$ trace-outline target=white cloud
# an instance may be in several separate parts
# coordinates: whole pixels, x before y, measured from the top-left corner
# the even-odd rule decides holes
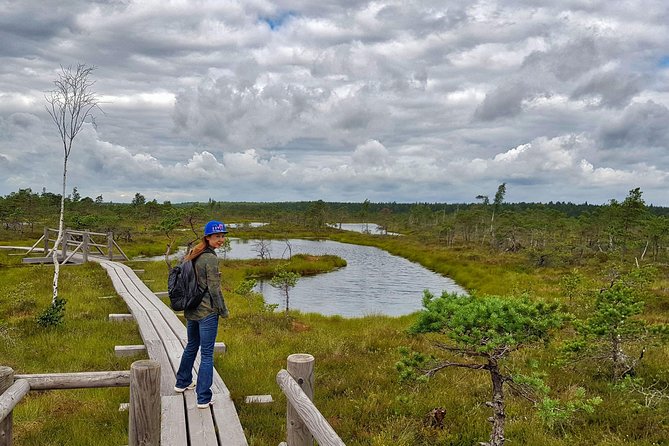
[[[379,141],[371,140],[358,146],[352,156],[353,162],[356,167],[379,169],[391,164],[391,160],[389,160],[389,152]]]
[[[11,92],[0,92],[0,112],[5,113],[10,113],[20,111],[27,111],[32,110],[40,105],[38,102],[39,100],[35,94],[30,94]]]
[[[166,91],[150,92],[136,93],[125,95],[100,95],[99,100],[106,110],[118,107],[155,108],[163,108],[171,110],[174,105],[176,98],[174,93]]]
[[[13,4],[0,18],[3,45],[0,49],[0,195],[25,187],[57,189],[62,150],[53,124],[44,110],[44,96],[61,68],[80,61],[96,66],[94,87],[103,102],[96,129],[88,125],[75,142],[69,183],[85,194],[130,200],[137,191],[163,199],[308,200],[472,201],[477,193],[492,193],[500,182],[508,182],[508,197],[531,201],[584,200],[602,202],[637,185],[658,204],[669,205],[666,196],[669,161],[667,48],[669,13],[662,2],[565,2],[543,3],[480,1],[469,3],[429,0],[408,3],[400,0],[315,2],[296,0],[220,1],[196,0],[97,2],[54,0],[46,10],[41,2],[29,0]]]

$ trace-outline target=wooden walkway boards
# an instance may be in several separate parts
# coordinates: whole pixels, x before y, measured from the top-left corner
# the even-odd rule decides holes
[[[123,298],[137,323],[150,359],[157,361],[161,364],[161,391],[162,407],[161,430],[161,445],[184,446],[188,444],[202,446],[214,445],[227,446],[244,446],[248,444],[228,389],[218,373],[214,368],[213,393],[213,406],[209,409],[198,409],[195,392],[190,389],[180,395],[173,390],[176,380],[176,374],[187,338],[185,326],[168,306],[163,303],[136,275],[129,266],[116,262],[92,257],[107,271],[118,294]],[[194,366],[194,380],[196,379],[199,360],[199,354]]]
[[[170,307],[166,305],[139,279],[132,269],[124,264],[91,255],[88,260],[98,262],[106,270],[116,291],[124,300],[137,323],[149,357],[161,364],[161,446],[249,446],[228,389],[216,370],[214,368],[212,389],[213,395],[213,405],[208,409],[198,409],[194,390],[188,390],[182,394],[175,393],[176,374],[187,338],[186,328]],[[199,353],[194,365],[193,377],[196,381],[200,360]],[[11,249],[24,250],[29,248],[18,246],[0,246],[0,249]]]

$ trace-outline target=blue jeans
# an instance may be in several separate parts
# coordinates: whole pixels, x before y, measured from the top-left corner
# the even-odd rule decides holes
[[[211,401],[212,395],[211,387],[213,380],[213,355],[218,326],[218,314],[214,313],[198,321],[192,320],[187,320],[187,333],[188,341],[183,353],[177,375],[176,387],[184,388],[191,384],[192,380],[192,368],[199,348],[200,350],[201,359],[196,387],[197,400],[198,404],[205,404]]]

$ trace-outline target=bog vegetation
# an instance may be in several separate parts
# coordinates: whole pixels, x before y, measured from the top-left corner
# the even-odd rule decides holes
[[[218,339],[228,344],[228,353],[215,359],[217,368],[230,389],[251,445],[277,444],[284,437],[285,403],[273,379],[290,353],[307,352],[316,356],[316,404],[348,445],[516,444],[535,445],[651,445],[669,442],[669,353],[666,328],[669,321],[669,209],[646,205],[640,188],[602,205],[562,203],[504,203],[505,185],[501,185],[492,201],[480,194],[475,203],[326,203],[322,201],[287,203],[157,203],[137,193],[129,205],[80,196],[75,188],[66,199],[65,227],[113,233],[129,257],[158,255],[198,237],[202,224],[213,217],[235,225],[230,235],[260,240],[314,237],[378,246],[452,278],[471,293],[469,297],[424,295],[424,312],[397,318],[378,316],[350,319],[289,311],[277,313],[252,291],[252,278],[287,271],[305,276],[341,266],[338,260],[296,256],[292,263],[262,257],[249,261],[221,260],[224,289],[232,315],[221,328]],[[114,358],[112,346],[142,342],[133,324],[109,324],[107,314],[127,312],[121,299],[99,299],[115,293],[103,270],[92,264],[64,268],[60,293],[67,302],[63,323],[48,329],[39,329],[35,319],[50,300],[49,266],[23,266],[18,257],[0,250],[0,362],[22,373],[128,369],[133,358]],[[123,444],[128,416],[117,412],[118,402],[127,401],[127,388],[33,393],[15,409],[15,444],[89,444],[94,434],[101,444]],[[43,227],[56,225],[61,195],[24,189],[0,198],[1,243],[30,246],[42,233]],[[147,286],[157,291],[165,290],[166,262],[141,262]],[[394,235],[353,233],[337,230],[338,223],[375,222]],[[244,395],[273,394],[276,403],[261,406],[244,404]],[[268,223],[255,228],[250,222]]]

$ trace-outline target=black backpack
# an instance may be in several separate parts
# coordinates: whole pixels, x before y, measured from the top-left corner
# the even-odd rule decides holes
[[[170,305],[173,310],[180,311],[197,307],[207,291],[207,288],[203,289],[198,285],[193,260],[187,260],[171,269],[168,276],[168,295],[170,299]]]

